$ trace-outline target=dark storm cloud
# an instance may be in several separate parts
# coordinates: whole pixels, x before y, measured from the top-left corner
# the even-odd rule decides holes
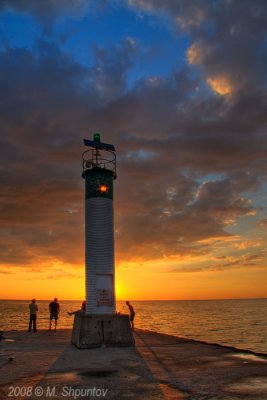
[[[132,179],[133,186],[128,185],[127,194],[118,196],[118,208],[120,212],[118,219],[119,230],[118,235],[118,252],[123,252],[123,247],[132,248],[136,251],[127,254],[129,258],[136,258],[136,253],[141,257],[145,255],[154,258],[179,254],[187,255],[206,254],[209,248],[197,242],[212,238],[229,236],[224,229],[228,225],[241,216],[255,212],[250,201],[243,198],[240,193],[244,190],[252,190],[256,182],[240,178],[243,182],[230,178],[217,182],[207,182],[197,186],[195,182],[178,174],[168,173],[168,168],[161,174],[161,179],[155,174],[151,174],[146,179],[144,175]]]
[[[40,41],[37,56],[26,50],[8,48],[0,54],[0,65],[2,77],[0,88],[3,101],[0,106],[1,124],[1,218],[2,240],[1,244],[2,262],[6,264],[21,264],[30,265],[37,260],[41,261],[46,258],[53,258],[68,262],[83,262],[83,202],[81,168],[82,139],[94,130],[96,125],[94,115],[108,100],[108,93],[119,96],[125,89],[125,74],[134,51],[132,42],[126,38],[122,44],[109,49],[95,48],[95,65],[87,69],[83,68],[71,60],[54,45],[45,41]],[[116,78],[108,80],[111,75]]]
[[[117,46],[112,46],[109,48],[101,48],[94,46],[95,65],[88,73],[89,77],[89,81],[96,90],[101,98],[104,102],[113,101],[124,92],[127,82],[127,74],[129,69],[133,66],[135,50],[135,43],[133,39],[129,38],[125,38],[124,42]]]
[[[80,249],[83,232],[82,204],[76,203],[79,191],[72,190],[70,187],[64,187],[60,181],[55,184],[49,185],[48,181],[44,177],[39,184],[24,183],[22,187],[10,186],[9,191],[7,188],[5,195],[1,200],[1,230],[2,238],[6,240],[1,242],[1,261],[6,264],[19,265],[23,264],[30,265],[38,260],[40,262],[46,259],[56,259],[68,262],[75,262],[83,260]],[[71,249],[69,243],[73,243]]]
[[[63,14],[71,15],[75,17],[82,16],[86,11],[91,2],[90,0],[56,0],[58,1],[50,0],[42,0],[38,1],[34,0],[0,0],[0,9],[12,9],[16,10],[20,12],[27,12],[38,18],[42,20],[50,19],[59,16]]]
[[[127,74],[141,53],[133,38],[126,38],[123,42],[111,47],[94,46],[94,63],[89,67],[81,66],[64,53],[56,44],[40,39],[35,55],[28,50],[8,48],[0,53],[1,82],[0,87],[2,101],[0,105],[1,129],[1,220],[2,238],[1,251],[3,263],[31,265],[48,258],[75,263],[83,263],[83,183],[81,177],[81,139],[96,130],[102,132],[102,141],[114,143],[118,153],[118,179],[115,183],[116,237],[117,260],[153,259],[179,255],[207,255],[213,249],[203,240],[231,236],[225,229],[238,218],[255,212],[253,205],[242,193],[255,193],[266,177],[267,164],[266,115],[266,73],[262,65],[266,55],[262,35],[264,31],[263,17],[266,13],[264,2],[249,2],[246,10],[241,10],[240,2],[190,2],[158,2],[130,1],[140,7],[169,12],[181,28],[190,32],[200,51],[195,68],[201,73],[192,78],[192,65],[163,78],[153,77],[139,80],[130,90],[127,86]],[[207,77],[225,76],[230,80],[233,96],[221,97],[203,89],[202,80],[203,74]],[[85,6],[85,2],[47,2],[44,14],[70,12],[75,5]],[[14,2],[8,5],[42,18],[38,2]],[[219,264],[227,267],[227,262]]]
[[[193,40],[193,46],[192,63],[198,64],[203,70],[206,77],[213,78],[223,77],[227,78],[233,90],[251,90],[257,86],[262,87],[262,79],[266,79],[266,67],[267,57],[265,36],[267,29],[266,19],[267,11],[266,1],[262,0],[253,1],[249,0],[239,1],[191,0],[186,2],[182,0],[175,1],[145,0],[128,0],[129,4],[138,8],[158,13],[165,12],[181,31],[190,32]]]

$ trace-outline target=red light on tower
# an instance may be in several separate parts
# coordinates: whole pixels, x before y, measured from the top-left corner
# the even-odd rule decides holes
[[[102,184],[100,187],[100,192],[102,193],[106,193],[108,189],[107,185]]]

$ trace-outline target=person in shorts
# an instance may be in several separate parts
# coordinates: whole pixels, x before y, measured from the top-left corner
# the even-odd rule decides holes
[[[55,322],[55,331],[57,327],[58,314],[59,316],[60,308],[57,297],[49,304],[50,318],[50,325],[49,330],[51,330],[52,325],[52,321],[54,318]]]

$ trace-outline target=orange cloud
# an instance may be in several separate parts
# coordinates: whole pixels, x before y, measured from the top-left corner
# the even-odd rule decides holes
[[[223,96],[231,94],[233,92],[233,88],[228,78],[221,76],[217,76],[219,77],[209,78],[208,77],[207,82],[214,92]]]
[[[258,247],[262,245],[263,239],[259,237],[259,238],[249,240],[245,240],[240,243],[236,244],[235,243],[235,248],[244,250],[245,249]]]
[[[190,65],[191,64],[199,64],[203,61],[204,55],[204,50],[202,46],[198,43],[196,42],[192,44],[192,45],[187,51],[187,59]]]

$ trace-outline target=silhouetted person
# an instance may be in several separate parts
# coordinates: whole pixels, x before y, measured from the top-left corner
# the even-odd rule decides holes
[[[37,332],[36,325],[37,314],[38,308],[36,304],[36,300],[34,299],[32,299],[32,301],[29,305],[30,313],[29,330],[28,330],[30,333],[33,325],[33,332]]]
[[[77,313],[84,312],[86,311],[86,303],[85,299],[82,303],[81,308],[80,310],[77,310],[73,312],[67,312],[70,316]]]
[[[130,320],[132,328],[133,330],[134,326],[134,322],[135,312],[132,305],[128,302],[130,301],[126,301],[126,305],[128,306],[130,313]]]
[[[58,315],[60,311],[60,308],[57,297],[49,304],[50,316],[50,325],[49,330],[51,330],[52,322],[53,319],[55,319],[55,331],[57,327],[57,325]]]

